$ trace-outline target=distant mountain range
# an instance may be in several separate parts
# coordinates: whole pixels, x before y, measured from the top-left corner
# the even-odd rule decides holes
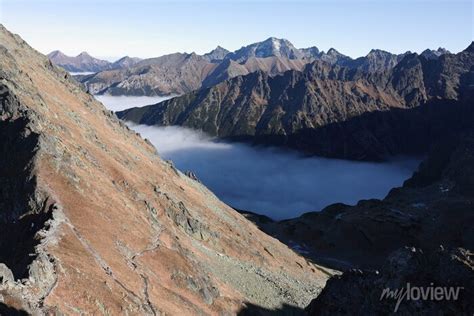
[[[99,73],[78,78],[92,94],[133,95],[163,95],[184,94],[203,87],[209,87],[225,80],[257,71],[262,71],[271,76],[277,75],[289,70],[303,70],[306,64],[319,60],[335,65],[372,72],[382,71],[393,68],[406,54],[394,54],[380,50],[373,50],[366,56],[355,59],[340,53],[336,49],[332,48],[325,52],[314,46],[309,48],[298,49],[288,40],[271,37],[264,41],[245,46],[233,52],[219,46],[210,52],[203,55],[179,53],[141,60],[124,57],[115,63],[111,63],[93,58],[84,53],[76,57],[68,57],[57,51],[48,55],[52,62],[70,71],[90,71]],[[436,59],[443,54],[449,52],[441,48],[437,50],[427,50],[421,54],[430,59]],[[120,62],[123,59],[127,62]]]
[[[285,145],[318,155],[363,160],[380,160],[392,154],[417,154],[426,152],[433,140],[468,125],[474,121],[472,108],[458,105],[472,96],[474,85],[474,43],[457,55],[439,51],[421,54],[409,53],[399,56],[380,51],[372,51],[365,57],[350,61],[333,50],[327,53],[336,58],[328,60],[317,59],[306,65],[302,71],[290,70],[278,76],[273,76],[257,68],[253,73],[229,79],[210,87],[201,89],[154,105],[117,112],[119,118],[141,124],[154,125],[180,125],[201,130],[217,137],[251,141],[268,144]],[[286,43],[285,51],[292,56],[296,54]],[[258,48],[253,47],[247,51],[257,52]],[[290,62],[301,59],[284,59]],[[238,53],[231,56],[250,55]],[[275,53],[274,47],[267,52]],[[434,59],[437,52],[441,56]]]
[[[78,55],[74,57],[68,56],[57,50],[52,52],[47,55],[48,57],[54,64],[59,66],[70,72],[101,72],[99,71],[118,69],[131,67],[141,60],[138,58],[133,58],[126,56],[121,58],[113,63],[108,61],[95,58],[91,56],[86,52],[83,52]]]

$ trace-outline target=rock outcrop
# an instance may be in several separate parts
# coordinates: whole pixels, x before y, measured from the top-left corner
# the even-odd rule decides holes
[[[0,313],[65,314],[233,314],[251,304],[273,309],[286,304],[303,308],[318,294],[333,271],[312,264],[275,239],[264,234],[252,223],[220,201],[204,186],[179,172],[170,164],[160,159],[152,145],[130,130],[74,81],[67,72],[52,65],[51,61],[31,48],[20,38],[0,26],[0,134],[2,141],[0,156]]]
[[[329,280],[322,293],[307,308],[308,315],[349,315],[354,314],[365,315],[471,315],[474,311],[474,304],[472,300],[474,293],[474,263],[472,251],[460,248],[448,250],[441,247],[437,251],[425,252],[416,248],[404,248],[393,253],[380,270],[370,271],[352,270]]]

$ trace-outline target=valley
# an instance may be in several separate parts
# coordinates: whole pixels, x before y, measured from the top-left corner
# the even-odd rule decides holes
[[[129,124],[131,128],[154,145],[163,159],[171,160],[181,172],[190,171],[204,184],[208,187],[221,199],[229,205],[237,209],[250,211],[279,220],[297,217],[308,211],[318,211],[331,204],[338,202],[349,204],[354,204],[361,199],[382,198],[394,187],[400,186],[416,169],[420,161],[419,157],[395,157],[389,162],[358,162],[305,156],[295,151],[273,147],[252,146],[242,143],[217,141],[206,135],[192,130],[174,126],[163,127]]]
[[[467,31],[473,24],[471,1],[368,1],[320,2],[210,1],[180,2],[158,1],[71,1],[64,7],[53,1],[5,0],[0,5],[0,315],[62,316],[67,315],[337,316],[346,315],[474,315],[474,293],[474,41]]]

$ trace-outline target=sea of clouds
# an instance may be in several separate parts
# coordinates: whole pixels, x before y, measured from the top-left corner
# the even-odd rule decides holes
[[[164,101],[171,98],[173,96],[122,96],[100,95],[95,95],[95,98],[101,102],[110,110],[115,111],[113,112],[124,110],[133,107],[139,107],[147,105],[154,104]]]
[[[315,157],[306,157],[297,152],[269,147],[257,147],[239,143],[229,143],[217,142],[200,132],[176,126],[164,127],[157,127],[141,125],[129,125],[135,130],[153,143],[162,157],[166,159],[171,159],[180,170],[185,171],[190,170],[223,201],[236,208],[263,214],[275,219],[284,219],[298,216],[307,211],[318,211],[330,204],[338,202],[353,204],[361,199],[376,198],[383,198],[391,188],[401,185],[412,173],[418,164],[418,160],[401,158],[385,163],[367,163]]]
[[[307,211],[318,211],[330,204],[338,202],[354,204],[360,199],[383,198],[391,188],[401,185],[417,167],[419,160],[406,158],[398,158],[386,163],[372,163],[310,157],[306,157],[294,151],[270,147],[258,147],[240,143],[231,143],[219,142],[200,132],[176,126],[162,127],[128,124],[135,130],[153,143],[163,158],[173,160],[176,166],[183,171],[190,170],[223,201],[236,208],[263,214],[275,219],[283,219],[296,217]],[[157,97],[95,96],[113,111],[160,102],[167,97]]]

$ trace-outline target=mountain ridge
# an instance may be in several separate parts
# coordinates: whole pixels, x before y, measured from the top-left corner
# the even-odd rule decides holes
[[[407,54],[392,69],[379,72],[364,71],[363,67],[350,68],[332,64],[318,60],[306,65],[302,72],[290,70],[280,75],[272,77],[260,71],[244,76],[239,76],[206,88],[150,106],[125,110],[117,113],[120,118],[140,124],[157,125],[180,125],[201,130],[214,136],[239,140],[249,140],[272,144],[286,144],[308,152],[331,157],[357,159],[380,160],[389,155],[406,153],[417,154],[416,152],[406,152],[401,146],[403,141],[390,132],[393,126],[385,132],[393,136],[389,147],[376,134],[375,126],[367,127],[362,120],[357,119],[359,126],[355,127],[365,139],[353,140],[344,145],[346,149],[337,148],[327,143],[317,145],[310,134],[325,130],[332,126],[331,133],[347,133],[343,130],[337,130],[346,122],[367,113],[417,107],[438,99],[459,100],[468,89],[469,84],[464,78],[469,78],[470,68],[474,63],[474,55],[468,49],[456,54],[446,54],[435,60],[426,58],[417,54]],[[423,146],[418,153],[422,153],[427,148]],[[379,148],[373,153],[370,147]],[[405,119],[401,113],[397,119]],[[392,118],[387,124],[395,124]]]
[[[95,94],[154,95],[166,95],[187,93],[200,88],[208,87],[230,78],[240,75],[244,75],[256,70],[266,71],[273,76],[288,70],[302,70],[301,64],[307,64],[317,60],[322,60],[334,65],[374,72],[392,69],[408,53],[400,54],[393,54],[380,50],[373,50],[366,55],[355,59],[340,53],[333,47],[326,52],[321,51],[315,46],[308,48],[298,49],[288,40],[271,37],[261,42],[257,42],[243,47],[233,52],[228,51],[220,46],[210,52],[203,55],[191,54],[201,61],[195,60],[197,68],[212,69],[204,74],[200,73],[198,83],[194,74],[188,73],[174,76],[166,74],[167,70],[159,69],[161,61],[169,56],[178,55],[187,53],[175,53],[143,60],[142,64],[138,63],[130,67],[110,73],[106,73],[80,78],[90,92]],[[158,67],[148,72],[142,77],[141,65],[146,64],[150,65],[154,64]],[[180,70],[180,65],[176,64],[173,70]],[[438,55],[443,55],[441,51]]]
[[[119,59],[114,62],[110,62],[106,60],[99,59],[92,56],[88,53],[84,51],[80,53],[76,56],[69,56],[58,50],[50,52],[47,56],[54,64],[61,67],[70,72],[97,72],[115,69],[126,68],[133,66],[141,60],[140,58],[125,56]]]

